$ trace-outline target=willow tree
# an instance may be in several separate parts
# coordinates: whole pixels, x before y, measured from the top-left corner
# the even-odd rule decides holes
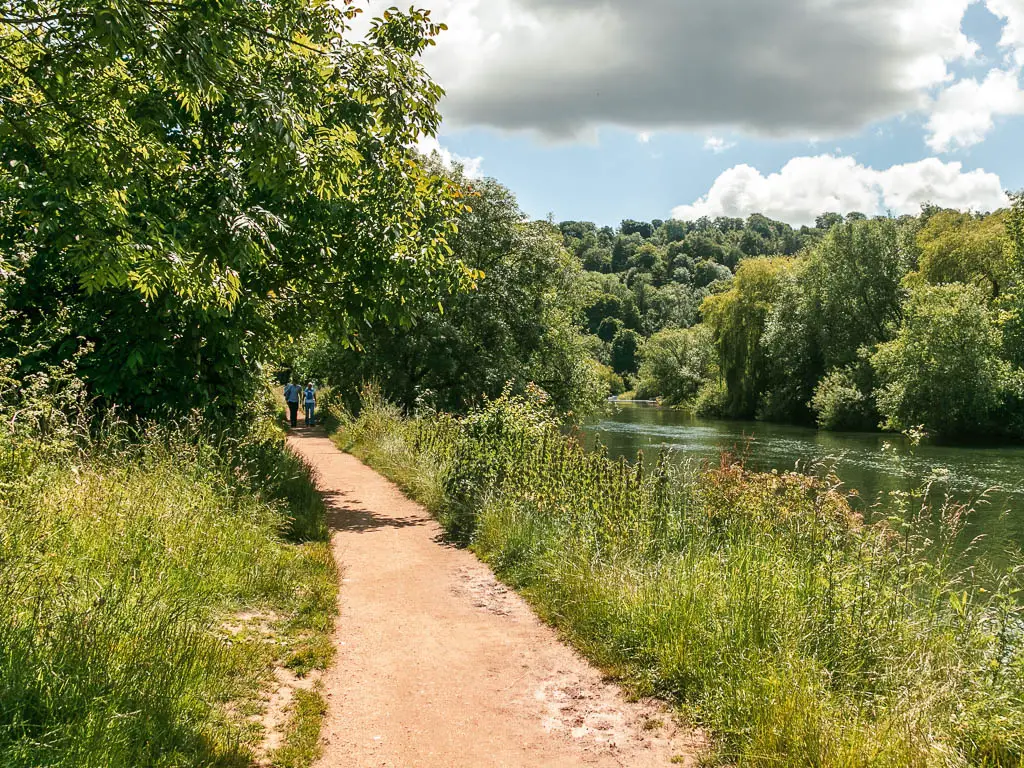
[[[921,253],[920,272],[928,282],[938,285],[954,282],[977,285],[991,298],[998,299],[1012,277],[1008,267],[1006,240],[1007,232],[1007,215],[1001,211],[982,217],[946,209],[931,216],[917,235],[917,243]]]
[[[728,415],[738,417],[754,417],[766,383],[766,360],[762,339],[770,312],[795,264],[793,258],[752,258],[741,263],[729,290],[706,298],[702,306],[705,325],[711,330],[718,353],[721,373],[728,392],[726,407]]]
[[[389,12],[374,21],[365,39],[350,30],[357,9],[317,0],[224,0],[209,3],[132,0],[45,0],[0,3],[0,308],[9,326],[0,357],[19,355],[21,370],[74,356],[93,393],[143,411],[219,403],[233,405],[248,395],[273,346],[309,323],[324,323],[342,340],[365,322],[407,323],[413,311],[472,276],[448,255],[446,240],[458,202],[451,184],[422,165],[413,148],[420,137],[437,131],[441,90],[424,72],[419,57],[442,29],[426,11]]]

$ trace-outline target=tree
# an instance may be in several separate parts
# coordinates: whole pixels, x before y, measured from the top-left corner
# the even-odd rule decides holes
[[[634,253],[628,261],[628,266],[632,267],[645,272],[652,272],[663,260],[663,251],[656,246],[650,243],[643,243]]]
[[[814,307],[808,299],[802,279],[807,266],[806,260],[798,260],[793,267],[780,281],[778,293],[767,316],[761,340],[765,363],[764,390],[758,406],[758,417],[771,421],[804,423],[810,420],[808,402],[824,370],[813,319]]]
[[[574,238],[582,241],[586,235],[596,232],[596,226],[590,222],[566,221],[559,224],[559,228],[563,235],[568,238]]]
[[[367,43],[349,42],[348,25],[355,11],[314,0],[271,0],[267,2],[191,3],[42,0],[15,6],[0,26],[0,86],[4,116],[0,139],[0,246],[6,273],[0,303],[34,353],[21,359],[22,374],[78,351],[79,369],[94,394],[144,412],[161,408],[186,409],[212,403],[228,408],[248,397],[277,344],[312,321],[330,325],[334,337],[348,339],[366,322],[408,323],[417,310],[473,277],[446,252],[445,238],[458,205],[446,180],[423,167],[412,148],[420,137],[436,131],[441,89],[429,80],[418,58],[441,29],[425,11],[390,12],[373,23]],[[0,357],[12,344],[0,342]]]
[[[994,427],[994,420],[1013,378],[1010,365],[1000,357],[1002,338],[979,288],[960,284],[939,286],[922,285],[913,290],[905,308],[903,324],[894,340],[879,346],[871,361],[878,378],[877,405],[888,429],[902,430],[922,424],[929,431],[948,437],[982,434]]]
[[[668,284],[661,288],[651,297],[648,315],[652,327],[656,329],[677,328],[687,328],[695,324],[699,318],[699,309],[706,292],[684,284]]]
[[[816,219],[815,226],[818,229],[827,232],[831,230],[833,226],[843,223],[844,219],[842,215],[838,213],[831,212],[819,215]]]
[[[618,374],[631,374],[636,373],[638,366],[638,354],[642,341],[642,337],[631,329],[626,328],[620,331],[612,341],[610,361],[612,369]]]
[[[659,398],[667,405],[691,404],[700,390],[715,374],[715,352],[712,335],[708,329],[701,325],[691,329],[670,329],[659,332],[646,341],[643,347],[639,372],[638,396],[645,398]]]
[[[608,317],[604,319],[600,324],[597,331],[597,336],[603,341],[610,344],[613,340],[624,327],[622,321],[617,318]]]
[[[919,268],[925,279],[934,284],[958,282],[980,285],[990,298],[997,298],[1005,289],[1010,275],[1006,252],[1006,218],[1001,212],[980,218],[955,211],[942,211],[931,216],[917,235],[920,258]]]
[[[688,228],[687,223],[673,219],[664,223],[662,227],[662,239],[667,243],[671,243],[683,240],[687,234]]]
[[[810,251],[799,281],[808,306],[807,321],[816,336],[814,343],[822,366],[817,376],[832,368],[844,366],[857,360],[860,347],[873,345],[888,338],[891,325],[899,320],[902,296],[901,281],[904,272],[898,245],[897,226],[885,219],[872,221],[857,220],[833,226],[824,239]]]
[[[642,239],[647,240],[651,238],[653,233],[653,226],[649,223],[627,219],[622,221],[620,227],[620,233],[624,236],[629,236],[635,234],[639,235]]]
[[[732,272],[726,267],[720,264],[708,261],[704,261],[699,263],[695,266],[693,279],[696,286],[700,288],[705,288],[717,282],[731,280],[733,276]]]
[[[766,381],[766,370],[762,340],[768,315],[780,292],[783,280],[793,266],[793,260],[788,258],[759,258],[743,261],[729,290],[705,299],[702,308],[705,323],[712,331],[718,355],[721,372],[729,394],[726,405],[729,416],[748,418],[754,416]]]
[[[741,235],[740,242],[740,249],[743,254],[754,256],[765,256],[770,255],[774,252],[770,241],[755,231],[747,230]]]
[[[564,414],[582,418],[606,394],[579,325],[582,315],[579,265],[562,246],[559,232],[544,222],[523,223],[524,216],[511,192],[494,180],[470,181],[453,170],[453,181],[470,196],[471,206],[457,217],[458,232],[450,240],[454,257],[480,271],[476,290],[454,294],[442,300],[443,312],[426,314],[410,329],[401,329],[385,322],[359,335],[361,351],[347,350],[325,338],[300,366],[305,375],[316,375],[351,392],[365,380],[376,379],[388,397],[410,410],[423,403],[449,411],[462,412],[483,396],[496,397],[510,385],[513,392],[522,393],[533,383],[543,388]]]
[[[898,228],[888,220],[870,221],[855,218],[851,223],[836,222],[825,237],[808,251],[780,286],[780,290],[768,316],[762,341],[766,370],[758,417],[770,420],[802,423],[810,420],[809,402],[825,372],[852,365],[861,359],[861,351],[889,338],[899,316],[902,293],[900,282],[904,269],[898,245]]]
[[[631,258],[638,248],[643,244],[643,240],[639,234],[633,233],[629,235],[621,235],[615,239],[612,252],[611,270],[616,273],[624,271],[628,266]]]
[[[709,235],[697,232],[691,232],[684,241],[686,254],[694,261],[707,261],[721,264],[726,257],[726,249]]]
[[[1000,311],[1000,323],[1003,331],[1005,356],[1018,368],[1024,367],[1024,193],[1013,196],[1012,206],[1005,219],[1006,229],[1005,247],[1006,267],[1006,286],[1005,293],[999,297],[997,304]]]
[[[598,333],[602,324],[610,318],[621,319],[624,315],[623,301],[616,295],[609,293],[600,293],[585,310],[585,316],[587,323],[587,327],[590,333]]]
[[[607,272],[611,269],[612,257],[611,249],[606,248],[595,247],[585,249],[580,257],[584,268],[591,271],[600,272]]]

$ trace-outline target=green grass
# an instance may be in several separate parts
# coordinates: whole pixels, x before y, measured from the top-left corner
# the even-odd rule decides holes
[[[1022,766],[1024,753],[1024,656],[1017,590],[1021,572],[990,569],[982,562],[964,559],[959,541],[964,509],[946,508],[941,535],[929,540],[905,509],[914,499],[894,500],[892,520],[868,526],[853,512],[836,479],[750,473],[726,460],[718,467],[676,467],[663,460],[653,471],[586,452],[560,433],[534,404],[504,397],[464,419],[442,416],[410,421],[369,392],[359,418],[344,424],[335,439],[398,482],[436,514],[453,540],[469,546],[592,660],[642,693],[662,696],[714,735],[712,763],[759,766]]]
[[[335,610],[336,573],[328,544],[322,504],[301,461],[285,452],[281,436],[265,423],[251,433],[210,441],[200,428],[154,429],[141,436],[114,432],[97,441],[73,446],[0,432],[0,765],[10,768],[45,766],[250,766],[263,736],[254,720],[276,664],[287,665],[300,674],[327,667],[332,651],[328,638]],[[310,765],[322,715],[299,697],[290,732],[301,745],[281,766]],[[256,627],[237,618],[243,614],[267,618]]]
[[[287,730],[285,745],[271,755],[273,765],[279,768],[304,768],[312,764],[320,754],[320,744],[319,739],[321,722],[326,712],[326,704],[319,691],[296,690],[292,717]]]

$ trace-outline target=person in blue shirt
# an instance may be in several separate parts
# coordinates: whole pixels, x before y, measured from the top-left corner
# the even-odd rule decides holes
[[[315,424],[316,389],[310,381],[304,391],[305,423],[307,427]]]
[[[300,396],[302,392],[301,387],[293,383],[289,383],[284,389],[284,395],[289,411],[290,424],[293,428],[297,426],[297,419]]]

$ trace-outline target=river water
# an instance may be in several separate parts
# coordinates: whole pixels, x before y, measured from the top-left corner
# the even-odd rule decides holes
[[[874,503],[878,510],[892,510],[889,492],[916,490],[932,480],[932,499],[952,498],[974,507],[966,538],[984,534],[981,548],[995,555],[1009,547],[1024,547],[1024,447],[955,447],[927,444],[913,447],[901,435],[824,432],[800,427],[752,422],[703,420],[681,411],[629,403],[616,403],[601,420],[582,429],[589,448],[599,439],[613,458],[623,456],[633,461],[641,450],[646,461],[654,461],[662,450],[669,451],[675,460],[717,461],[724,451],[743,457],[747,467],[759,471],[791,471],[818,472],[823,467],[832,468],[848,488],[858,490],[864,510],[870,517]]]

